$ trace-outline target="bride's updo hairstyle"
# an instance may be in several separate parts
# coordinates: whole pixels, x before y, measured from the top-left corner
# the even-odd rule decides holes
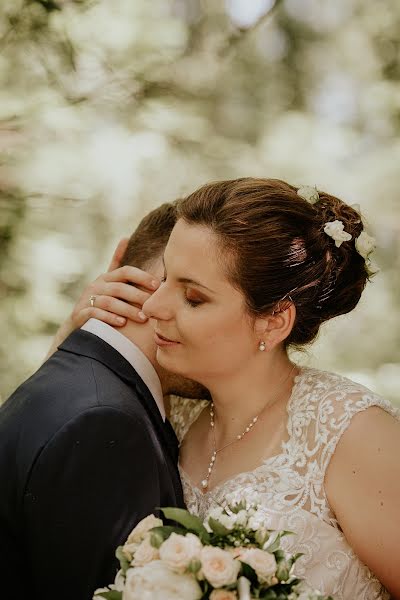
[[[249,313],[255,317],[283,311],[291,301],[296,305],[296,319],[290,335],[285,341],[285,345],[301,346],[314,340],[322,323],[336,316],[350,312],[357,304],[368,279],[368,275],[364,259],[355,249],[355,240],[363,230],[361,218],[357,211],[339,199],[324,192],[319,192],[319,199],[314,205],[297,195],[297,188],[277,179],[240,178],[205,185],[181,201],[178,207],[178,217],[191,225],[208,227],[216,236],[221,249],[216,259],[220,260],[232,285],[244,294]],[[325,223],[341,220],[345,230],[353,238],[337,247],[334,240],[324,232]]]

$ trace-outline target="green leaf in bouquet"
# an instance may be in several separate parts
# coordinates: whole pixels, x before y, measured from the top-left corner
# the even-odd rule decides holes
[[[284,560],[280,561],[278,561],[276,573],[275,575],[280,582],[287,582],[290,576],[290,569],[291,565],[290,565]]]
[[[176,533],[181,535],[185,535],[187,531],[183,528],[174,526],[160,526],[150,529],[150,542],[153,547],[159,548],[165,540],[169,538],[172,533]]]
[[[259,597],[260,600],[275,600],[279,597],[273,588],[269,588],[260,594]]]
[[[209,542],[210,536],[203,524],[202,520],[198,517],[189,513],[187,510],[178,508],[160,508],[166,518],[174,521],[178,523],[191,532],[198,534],[202,542]]]
[[[270,535],[270,531],[264,528],[260,528],[262,529],[257,530],[255,534],[255,540],[260,547],[261,548],[263,548],[266,543],[269,539]]]
[[[242,575],[248,579],[253,585],[257,585],[258,583],[258,578],[256,573],[254,569],[249,565],[247,563],[241,562],[242,567],[241,571],[241,575]]]
[[[295,587],[301,580],[295,578],[291,578],[288,582],[275,584],[267,588],[262,589],[259,594],[260,600],[287,600],[291,593],[295,592]]]
[[[273,553],[280,548],[280,542],[282,537],[289,535],[295,535],[295,533],[291,531],[287,530],[283,530],[278,533],[276,537],[272,539],[271,543],[265,548],[264,549],[271,553]]]
[[[126,556],[123,551],[123,546],[119,546],[116,550],[115,555],[116,557],[119,561],[121,570],[125,573],[130,566],[130,562]]]
[[[229,505],[229,507],[228,507],[231,512],[235,514],[239,513],[241,510],[245,510],[246,508],[246,502],[243,500],[242,500],[236,504]]]
[[[217,520],[212,517],[209,517],[208,522],[208,523],[210,527],[213,532],[214,533],[219,536],[225,536],[229,534],[230,530]]]
[[[284,537],[288,535],[296,535],[296,533],[292,531],[288,530],[282,530],[279,535],[280,535],[280,538]]]
[[[122,591],[111,590],[106,592],[102,592],[94,597],[95,598],[103,598],[106,600],[122,600]]]
[[[300,552],[296,553],[291,557],[291,563],[294,564],[300,557],[304,555],[304,553]]]

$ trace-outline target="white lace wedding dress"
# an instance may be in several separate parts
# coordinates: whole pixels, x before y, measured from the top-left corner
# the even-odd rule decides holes
[[[329,505],[324,488],[324,475],[339,440],[355,414],[372,406],[377,406],[399,418],[399,411],[383,399],[363,386],[339,375],[304,367],[296,378],[287,408],[287,439],[282,445],[280,454],[269,458],[251,472],[242,472],[204,493],[192,483],[184,471],[180,469],[186,504],[190,511],[204,518],[210,509],[225,502],[228,494],[230,500],[245,498],[249,501],[254,497],[265,511],[266,525],[269,529],[294,531],[297,535],[284,537],[281,544],[289,551],[305,553],[295,565],[295,574],[325,594],[330,594],[337,600],[362,600],[389,599],[390,595],[372,573],[357,557],[347,542]],[[171,421],[180,442],[208,402],[171,397]]]

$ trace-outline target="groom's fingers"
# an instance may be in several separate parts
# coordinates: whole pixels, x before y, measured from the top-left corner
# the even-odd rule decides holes
[[[80,327],[90,318],[96,318],[114,326],[124,326],[127,319],[140,323],[145,323],[148,319],[142,312],[142,305],[158,287],[160,282],[152,275],[133,266],[124,266],[103,274],[88,286],[87,286],[72,313],[72,320],[75,328]],[[113,258],[117,259],[118,248]],[[120,243],[122,251],[122,239]]]
[[[111,261],[108,267],[107,271],[109,272],[114,270],[118,268],[120,264],[127,247],[130,238],[123,238],[119,241],[115,250]]]
[[[126,302],[142,307],[145,301],[149,299],[151,295],[151,293],[130,285],[124,283],[116,282],[104,282],[104,289],[103,294],[112,297],[117,298]]]
[[[155,291],[159,287],[160,281],[151,274],[132,266],[127,265],[106,273],[102,276],[105,281],[112,282],[126,282],[134,285],[143,287],[151,291]]]
[[[94,318],[104,322],[114,327],[121,327],[125,325],[127,321],[126,317],[122,317],[113,313],[108,312],[98,307],[88,307],[88,308],[80,310],[78,315],[75,320],[74,325],[80,327],[88,321],[89,319]]]
[[[108,295],[96,295],[95,306],[108,312],[116,315],[122,317],[135,321],[139,322],[143,322],[147,320],[140,317],[138,313],[142,310],[141,304],[135,306],[125,301],[115,297]]]
[[[75,327],[81,326],[91,318],[98,319],[114,326],[120,327],[126,324],[127,320],[144,324],[148,319],[141,311],[141,307],[135,306],[117,298],[105,295],[95,295],[95,306],[87,306],[79,309],[74,316],[74,323]]]

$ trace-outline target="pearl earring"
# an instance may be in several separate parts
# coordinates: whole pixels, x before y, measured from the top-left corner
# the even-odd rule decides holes
[[[266,350],[266,345],[264,341],[261,341],[259,344],[259,349],[262,353],[263,352]]]

